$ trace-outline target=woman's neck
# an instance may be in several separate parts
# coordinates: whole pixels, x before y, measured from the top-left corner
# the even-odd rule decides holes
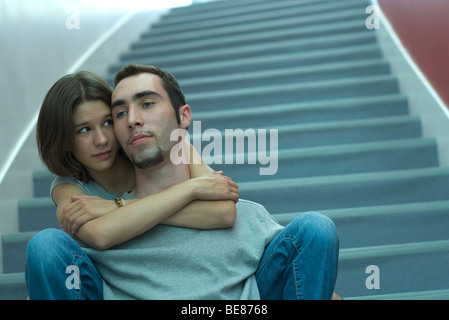
[[[99,172],[90,172],[91,176],[93,180],[104,188],[116,194],[120,195],[128,191],[132,190],[135,186],[136,181],[135,176],[135,171],[133,165],[126,159],[122,155],[117,155],[116,161],[113,166],[109,169],[105,171]]]

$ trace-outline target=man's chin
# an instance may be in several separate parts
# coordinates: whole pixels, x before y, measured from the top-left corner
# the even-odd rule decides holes
[[[155,151],[157,152],[152,152],[152,155],[148,154],[144,157],[133,157],[132,162],[136,168],[141,169],[147,169],[155,166],[163,162],[164,161],[164,157],[160,150]]]

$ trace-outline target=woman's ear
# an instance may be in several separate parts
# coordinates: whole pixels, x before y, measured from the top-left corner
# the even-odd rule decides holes
[[[184,129],[187,129],[191,122],[191,110],[190,106],[186,104],[186,105],[183,106],[179,108],[180,122],[180,127]]]

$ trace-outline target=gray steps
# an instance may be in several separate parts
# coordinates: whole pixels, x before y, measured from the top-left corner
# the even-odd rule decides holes
[[[362,44],[348,47],[334,48],[322,50],[314,50],[302,52],[282,53],[271,55],[255,56],[247,58],[240,58],[227,61],[207,62],[186,65],[170,66],[171,73],[173,73],[182,84],[184,80],[191,78],[208,77],[213,76],[264,70],[272,70],[293,68],[302,66],[306,67],[328,63],[347,62],[369,59],[381,59],[381,54],[378,46],[374,44]]]
[[[341,79],[343,77],[360,77],[380,75],[386,75],[391,71],[387,61],[377,60],[366,60],[315,65],[316,66],[301,67],[259,71],[255,72],[249,72],[242,74],[238,73],[230,75],[213,76],[196,79],[185,79],[182,83],[182,87],[184,92],[192,93],[242,88],[261,86],[277,85],[295,83],[305,83],[323,80]]]
[[[199,93],[186,94],[186,99],[192,107],[193,112],[207,111],[212,109],[220,110],[220,108],[227,109],[245,108],[251,106],[263,106],[286,103],[338,99],[353,97],[360,97],[381,94],[391,94],[398,93],[398,86],[397,79],[390,75],[358,77],[336,80],[325,80],[308,83],[294,83],[277,85],[263,86]],[[229,102],[229,97],[232,97],[232,103]]]
[[[18,204],[19,231],[35,231],[40,230],[51,227],[56,228],[60,227],[59,223],[56,217],[56,208],[53,202],[49,196],[45,197],[36,198],[28,199],[20,199]]]
[[[182,51],[157,55],[145,54],[145,56],[130,56],[125,60],[122,59],[119,63],[112,64],[109,69],[109,73],[115,73],[123,66],[129,63],[150,64],[155,64],[167,69],[173,67],[187,64],[228,61],[236,59],[262,57],[277,54],[294,53],[317,50],[342,48],[348,46],[358,46],[376,43],[376,38],[374,33],[368,33],[364,30],[356,33],[337,35],[333,35],[307,39],[298,39],[278,41],[272,41],[268,43],[256,44],[240,47],[235,47],[205,50],[198,52],[182,53]]]
[[[21,273],[16,273],[0,274],[0,300],[25,300],[28,296],[26,289],[24,272],[19,272]]]
[[[443,240],[447,239],[447,225],[449,218],[449,200],[399,204],[324,210],[319,211],[333,220],[336,225],[339,236],[340,245],[340,249],[356,248],[413,242],[421,242]],[[282,213],[274,214],[275,219],[282,225],[285,225],[304,212],[293,212],[291,213]]]
[[[446,191],[449,184],[449,168],[432,168],[379,172],[303,178],[297,178],[262,181],[244,182],[239,183],[240,197],[264,204],[269,212],[273,213],[311,211],[319,211],[329,209],[336,209],[371,206],[447,200],[449,197]]]
[[[151,27],[156,34],[165,33],[173,33],[180,30],[192,32],[201,29],[223,29],[232,26],[243,26],[249,24],[264,22],[269,23],[271,21],[287,19],[296,17],[297,20],[307,19],[308,17],[313,16],[319,20],[319,15],[351,10],[359,7],[365,3],[365,7],[369,5],[367,1],[355,1],[357,0],[335,2],[325,1],[306,1],[300,2],[292,0],[288,1],[278,1],[262,4],[258,1],[257,6],[235,7],[230,7],[195,15],[191,13],[188,14],[184,13],[177,15],[175,9],[172,14],[163,16],[160,22]],[[360,17],[363,17],[364,10],[360,13]],[[323,23],[322,20],[316,23]]]
[[[191,52],[195,53],[212,48],[215,50],[220,49],[226,49],[232,47],[264,44],[268,42],[275,43],[290,40],[295,40],[299,39],[304,40],[317,37],[327,37],[331,35],[338,35],[344,33],[354,33],[366,30],[363,18],[358,20],[316,25],[305,27],[290,26],[286,28],[278,30],[270,30],[246,34],[242,34],[204,39],[198,38],[194,40],[184,42],[176,41],[172,43],[161,46],[153,44],[151,40],[147,41],[141,41],[139,45],[134,45],[132,50],[121,55],[121,60],[127,60],[138,59],[142,57],[151,58],[180,51],[184,54]]]
[[[411,292],[405,292],[393,294],[376,295],[352,297],[346,298],[346,300],[449,300],[449,290],[445,289],[440,290],[431,290]]]
[[[416,242],[392,245],[345,249],[340,250],[339,261],[339,272],[335,290],[346,297],[393,294],[397,294],[405,292],[418,292],[428,290],[446,290],[449,283],[449,275],[445,267],[449,262],[449,239],[439,241]],[[379,289],[368,289],[365,284],[366,280],[372,273],[366,273],[366,268],[372,265],[377,266],[379,271]]]
[[[322,123],[313,123],[294,125],[285,125],[271,128],[278,131],[278,148],[283,149],[312,147],[330,145],[380,141],[391,140],[417,138],[421,137],[421,122],[419,117],[409,116],[397,116],[380,118],[340,121],[330,121]],[[210,140],[222,138],[221,149],[223,153],[225,152],[226,140],[236,140],[235,137],[247,144],[243,139],[245,135],[251,135],[251,130],[236,128],[228,128],[228,131],[220,132],[218,130],[210,133],[215,133],[219,136]],[[207,136],[208,132],[203,133],[208,129],[205,124],[197,122],[189,127],[190,139],[191,142],[202,141],[201,145],[208,145]],[[270,144],[271,136],[270,127],[265,128],[257,128],[257,130],[266,130],[266,136],[267,146]],[[236,144],[240,142],[234,141],[234,150]],[[199,133],[200,128],[203,132]],[[257,133],[255,128],[253,132]]]
[[[405,116],[409,115],[408,102],[406,96],[394,94],[395,95],[381,95],[331,100],[323,100],[299,103],[274,104],[269,106],[258,106],[242,108],[234,108],[223,110],[200,111],[193,114],[193,121],[201,121],[203,130],[213,128],[221,131],[232,128],[239,128],[244,129],[253,127],[255,122],[261,128],[273,127],[273,118],[277,126],[297,124],[303,124],[331,122],[343,120],[355,120],[375,118],[401,116]],[[293,113],[296,117],[291,117]]]
[[[324,50],[313,50],[304,52],[282,53],[271,55],[265,55],[257,57],[240,58],[224,61],[222,60],[208,63],[203,61],[181,65],[169,66],[170,70],[182,85],[185,79],[202,77],[206,77],[263,70],[275,70],[281,68],[290,68],[303,66],[307,67],[317,64],[343,62],[348,62],[369,59],[381,59],[381,54],[378,45],[374,44],[362,44],[349,47],[335,48]],[[121,62],[110,68],[116,71],[123,65]],[[111,83],[113,83],[113,73],[105,77]]]
[[[141,39],[131,45],[131,49],[135,49],[151,45],[158,45],[174,43],[180,41],[196,41],[199,39],[208,39],[247,34],[252,34],[260,32],[289,29],[292,28],[302,28],[338,22],[344,22],[356,19],[360,20],[362,16],[359,8],[355,9],[350,9],[325,13],[318,13],[309,15],[298,19],[298,16],[287,17],[283,19],[279,19],[271,14],[263,21],[249,22],[246,18],[243,24],[239,24],[234,21],[233,25],[229,23],[229,18],[224,21],[227,25],[225,27],[216,28],[217,24],[217,20],[210,20],[207,25],[202,24],[198,27],[189,23],[188,27],[184,24],[178,27],[174,25],[169,32],[165,29],[156,28],[141,35]]]
[[[28,242],[38,231],[28,232],[23,231],[18,233],[6,234],[1,235],[2,250],[3,260],[3,273],[11,273],[24,272],[25,268],[26,256],[26,247]]]
[[[55,176],[47,170],[41,170],[33,172],[33,193],[34,197],[49,197],[50,195],[50,191],[51,183],[53,180]]]
[[[332,146],[280,150],[277,159],[277,170],[275,175],[260,175],[260,168],[269,166],[271,164],[261,164],[256,154],[250,155],[236,154],[231,163],[226,163],[225,157],[221,158],[221,162],[217,162],[217,159],[203,153],[201,158],[215,170],[220,171],[237,181],[256,181],[262,178],[266,180],[285,179],[295,177],[307,177],[333,175],[352,173],[377,172],[430,167],[438,166],[436,141],[432,139],[411,139],[409,140],[400,140]],[[249,160],[254,159],[255,163]]]

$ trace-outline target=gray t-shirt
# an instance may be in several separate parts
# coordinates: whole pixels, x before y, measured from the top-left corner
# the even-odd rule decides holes
[[[111,249],[100,251],[82,245],[103,278],[104,299],[241,299],[254,300],[260,298],[255,277],[255,273],[267,245],[282,228],[260,204],[240,199],[237,205],[237,218],[233,227],[225,229],[203,230],[158,225],[141,235]],[[81,183],[61,178],[56,178],[52,187],[60,183]],[[88,182],[82,186],[86,193],[92,195]],[[122,197],[132,198],[127,194]],[[99,197],[104,195],[96,193]]]

